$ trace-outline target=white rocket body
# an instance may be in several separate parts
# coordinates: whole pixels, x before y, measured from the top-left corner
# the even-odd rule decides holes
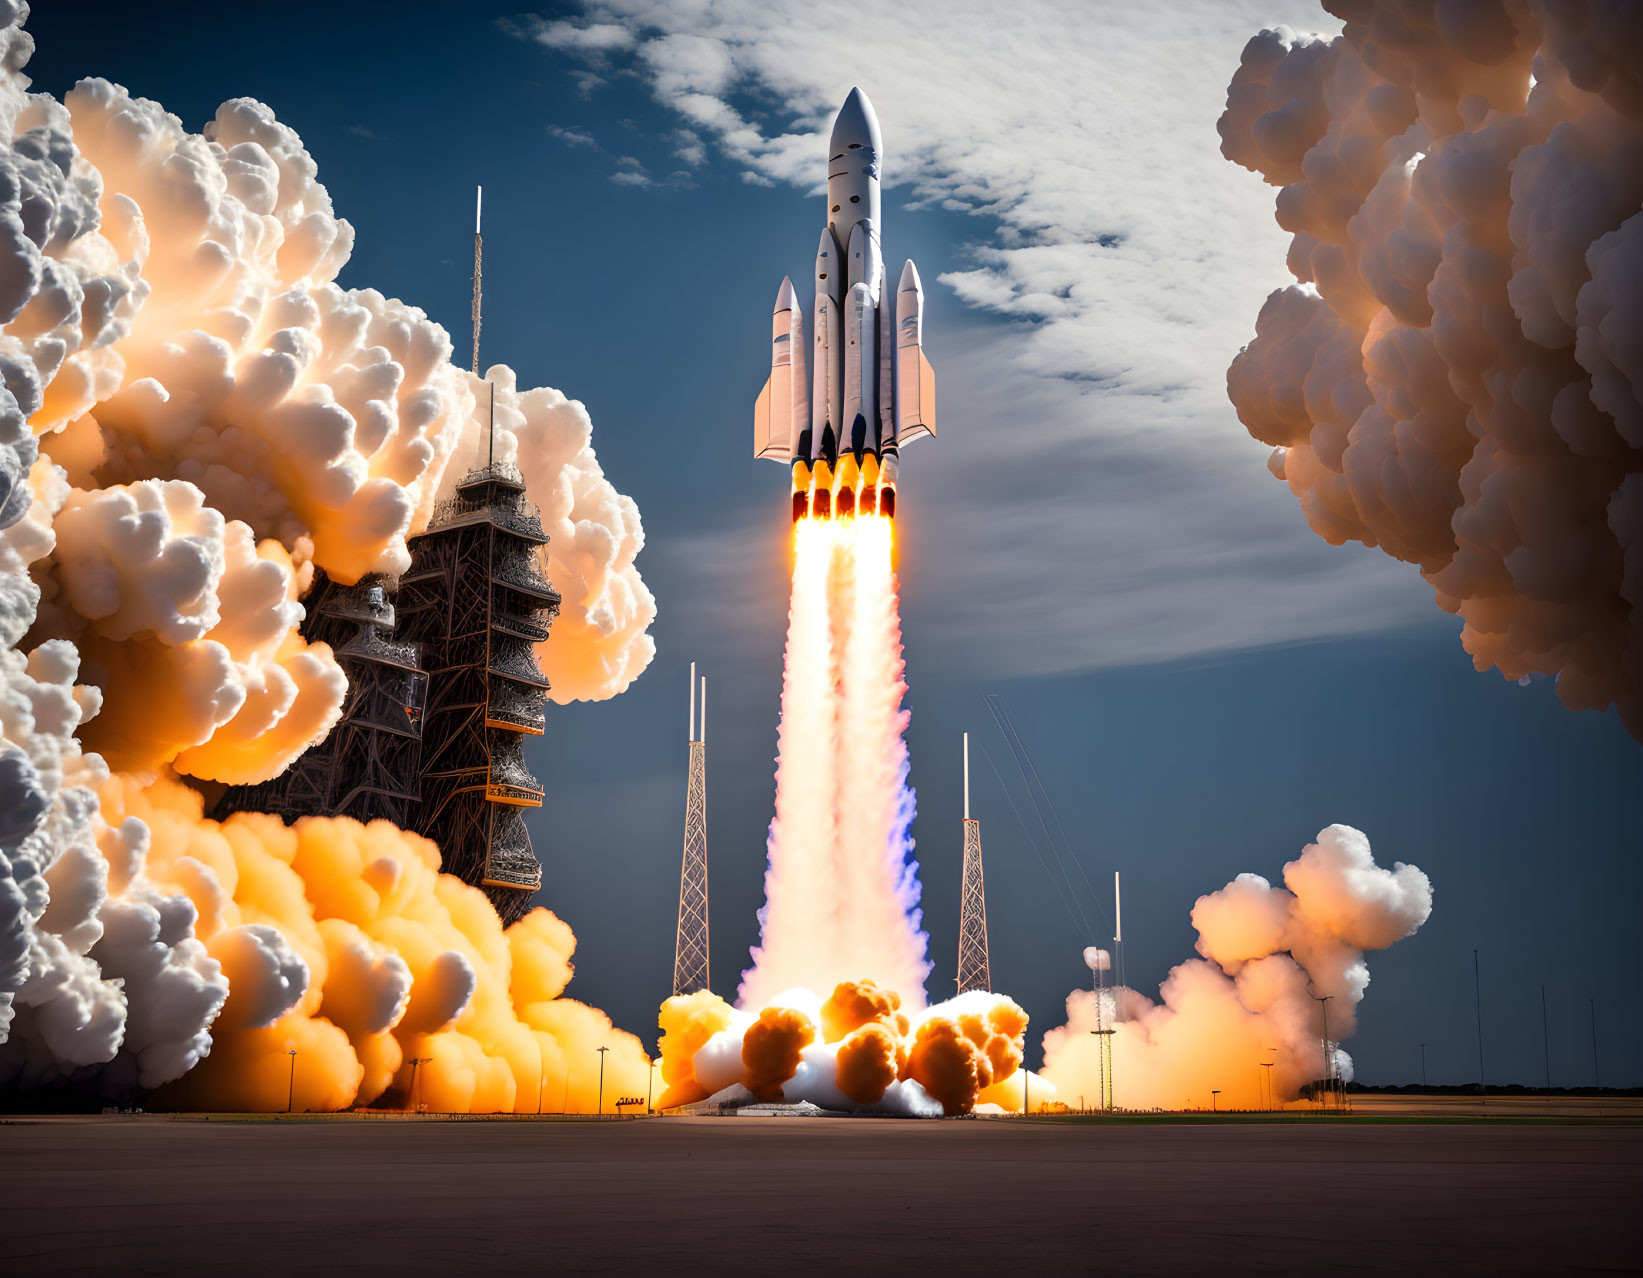
[[[755,405],[755,456],[790,464],[794,519],[873,512],[894,516],[901,445],[935,432],[934,373],[922,349],[923,288],[914,263],[906,261],[893,302],[886,286],[881,243],[881,138],[877,117],[860,88],[853,89],[836,118],[828,149],[828,218],[816,256],[811,385],[806,389],[804,321],[791,280],[784,278],[773,310],[771,374]]]

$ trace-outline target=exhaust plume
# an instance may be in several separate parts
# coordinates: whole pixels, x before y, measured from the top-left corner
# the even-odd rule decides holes
[[[759,944],[742,981],[735,1010],[707,991],[668,1000],[660,1014],[664,1109],[707,1099],[806,1102],[828,1109],[922,1116],[959,1115],[1006,1098],[983,1095],[1020,1071],[1027,1014],[1005,996],[973,991],[926,1010],[924,982],[930,971],[910,832],[915,800],[907,781],[903,668],[891,517],[867,515],[799,520],[794,526],[794,549],[774,816]]]
[[[776,812],[769,833],[765,907],[760,911],[761,937],[738,993],[740,1007],[766,1007],[779,992],[793,988],[828,989],[864,971],[910,1008],[922,1007],[930,964],[918,905],[920,890],[910,831],[915,799],[907,781],[903,668],[891,519],[879,515],[830,520],[804,519],[794,525],[794,554],[777,769]]]
[[[596,1011],[562,997],[575,937],[544,910],[504,931],[481,895],[440,874],[434,846],[389,826],[318,820],[290,828],[253,814],[213,823],[179,777],[241,785],[274,777],[335,723],[347,684],[328,646],[302,640],[303,598],[317,567],[342,583],[408,566],[406,544],[478,456],[485,426],[481,381],[451,363],[451,338],[415,306],[334,283],[354,242],[299,137],[261,103],[237,98],[195,134],[156,104],[100,79],[82,80],[62,101],[29,92],[27,5],[0,10],[0,731],[0,1087],[58,1087],[122,1098],[160,1087],[161,1103],[268,1109],[286,1105],[294,1049],[299,1108],[407,1101],[410,1058],[428,1058],[415,1077],[419,1101],[431,1109],[527,1109],[556,1077],[569,1103],[590,1107],[596,1046],[609,1045],[612,1089],[644,1088],[642,1050]],[[511,370],[497,366],[497,455],[518,465],[552,539],[548,565],[565,603],[540,656],[561,701],[619,694],[651,659],[654,603],[634,564],[644,539],[637,509],[601,473],[583,406],[550,389],[519,390]]]
[[[1278,187],[1277,221],[1293,235],[1287,265],[1298,282],[1268,297],[1251,343],[1228,368],[1228,393],[1249,433],[1274,448],[1268,467],[1291,488],[1313,530],[1335,545],[1354,539],[1417,566],[1443,609],[1463,619],[1462,644],[1480,671],[1494,666],[1510,679],[1554,675],[1560,700],[1572,709],[1616,707],[1629,732],[1643,739],[1643,194],[1643,25],[1625,0],[1442,7],[1418,0],[1337,0],[1324,6],[1345,20],[1344,34],[1328,42],[1277,27],[1248,41],[1219,123],[1223,154]]]
[[[1399,862],[1389,870],[1375,864],[1367,837],[1349,826],[1333,825],[1284,868],[1284,888],[1248,872],[1215,893],[1199,898],[1192,912],[1200,957],[1172,968],[1155,1001],[1124,987],[1103,989],[1103,1023],[1112,1029],[1112,1093],[1116,1107],[1130,1109],[1205,1106],[1216,1088],[1228,1109],[1264,1106],[1262,1064],[1272,1063],[1272,1088],[1278,1099],[1294,1099],[1303,1085],[1328,1076],[1323,1044],[1325,1016],[1331,1045],[1350,1036],[1356,1028],[1356,1009],[1370,981],[1363,951],[1384,948],[1414,933],[1431,914],[1432,886],[1422,870]],[[1045,1076],[1064,1095],[1100,1096],[1100,1052],[1094,990],[1086,988],[1068,994],[1068,1023],[1045,1033]],[[1352,1079],[1352,1058],[1337,1047],[1333,1051],[1337,1074]]]

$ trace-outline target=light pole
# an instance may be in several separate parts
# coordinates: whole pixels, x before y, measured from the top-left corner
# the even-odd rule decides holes
[[[1261,1068],[1265,1070],[1266,1102],[1268,1113],[1275,1107],[1275,1094],[1272,1081],[1272,1070],[1275,1062],[1261,1062]]]
[[[1421,1066],[1421,1081],[1423,1088],[1427,1086],[1427,1076],[1425,1050],[1426,1044],[1423,1042],[1419,1043]]]
[[[1479,969],[1478,950],[1474,947],[1474,971],[1475,1003],[1479,1064],[1480,1076],[1479,1081],[1480,1095],[1483,1091],[1485,1086],[1485,1077],[1481,1014],[1481,987]]]
[[[1551,1087],[1549,1048],[1549,1023],[1547,1013],[1546,990],[1544,983],[1541,984],[1541,996],[1543,1019],[1543,1047],[1545,1062],[1545,1069],[1546,1087],[1549,1093]]]
[[[1313,982],[1307,981],[1305,991],[1324,1006],[1324,1087],[1330,1096],[1334,1096],[1334,1049],[1329,1043],[1329,1002],[1335,994],[1313,994]],[[1337,1099],[1337,1109],[1339,1109],[1339,1099]]]
[[[604,1058],[609,1049],[605,1046],[601,1046],[597,1050],[600,1055],[600,1065],[597,1116],[602,1118],[603,1114],[602,1105],[602,1084],[604,1068]]]
[[[293,1112],[294,1106],[294,1081],[295,1061],[297,1054],[296,1048],[287,1049],[287,1053],[291,1059],[290,1070],[290,1078],[288,1090],[288,1114]]]
[[[1309,981],[1308,994],[1322,1005],[1323,1029],[1323,1042],[1326,1090],[1333,1095],[1333,1078],[1334,1074],[1333,1057],[1327,1026],[1327,1002],[1334,996],[1319,996],[1313,993]]]
[[[1212,1113],[1218,1112],[1218,1097],[1220,1093],[1220,1089],[1212,1089]]]
[[[1598,1046],[1595,1017],[1595,998],[1590,998],[1589,1002],[1594,1071],[1594,1084],[1596,1090],[1601,1091],[1601,1081],[1599,1065]]]
[[[654,1068],[654,1063],[647,1053],[645,1057],[647,1065],[647,1116],[653,1114],[652,1098],[653,1094]]]
[[[409,1097],[411,1112],[419,1112],[417,1101],[417,1071],[420,1064],[429,1062],[431,1058],[411,1058],[410,1063],[412,1071]]]
[[[540,1116],[542,1112],[542,1093],[545,1082],[545,1065],[539,1069],[539,1077],[538,1100],[536,1109],[536,1113]]]

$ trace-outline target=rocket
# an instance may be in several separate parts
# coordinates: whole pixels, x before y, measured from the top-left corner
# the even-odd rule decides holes
[[[935,434],[934,373],[922,347],[923,289],[915,263],[905,262],[893,299],[886,286],[881,245],[881,134],[876,114],[861,88],[853,88],[835,119],[828,150],[826,222],[817,251],[808,385],[804,312],[790,278],[783,278],[773,309],[770,375],[755,404],[754,455],[790,466],[793,519],[895,513],[901,448],[922,436]]]

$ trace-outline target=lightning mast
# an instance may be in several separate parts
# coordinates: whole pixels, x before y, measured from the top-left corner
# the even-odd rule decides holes
[[[476,215],[474,239],[474,261],[472,283],[471,323],[472,331],[472,357],[471,372],[478,377],[481,322],[482,285],[482,237],[481,233],[482,185],[476,188]]]
[[[964,813],[963,818],[963,853],[957,989],[960,994],[972,990],[990,991],[990,975],[984,882],[979,820],[972,819],[970,815],[968,733],[963,738]]]
[[[689,763],[676,940],[676,952],[672,992],[681,995],[709,989],[709,907],[706,853],[705,732],[706,679],[700,681],[700,709],[698,713],[696,665],[690,667],[690,702],[688,739]]]
[[[1123,959],[1123,947],[1121,913],[1121,894],[1120,871],[1114,870],[1114,903],[1115,907],[1114,918],[1114,977],[1116,985],[1124,985],[1126,981]]]

